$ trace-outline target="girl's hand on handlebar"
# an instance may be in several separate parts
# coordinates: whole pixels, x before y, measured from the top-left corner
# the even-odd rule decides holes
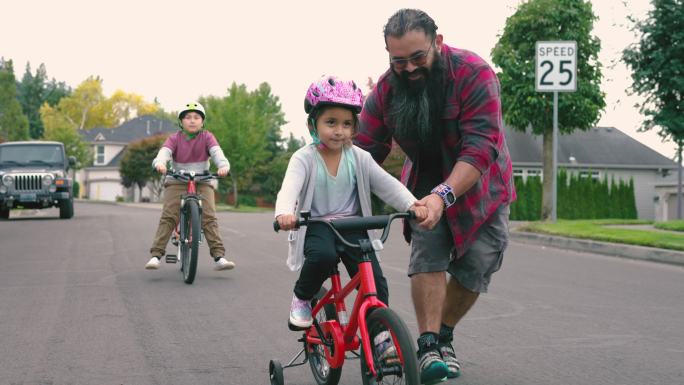
[[[227,167],[222,167],[217,170],[217,172],[218,176],[223,177],[224,177],[228,174],[229,170],[229,168]]]
[[[414,205],[408,210],[412,210],[415,214],[416,218],[415,219],[419,222],[421,222],[425,220],[428,216],[428,208],[425,206],[418,206]]]
[[[297,221],[297,217],[293,214],[280,214],[276,219],[279,225],[281,230],[290,230],[296,227]]]
[[[167,170],[166,166],[162,163],[158,163],[155,168],[161,174],[166,174]]]

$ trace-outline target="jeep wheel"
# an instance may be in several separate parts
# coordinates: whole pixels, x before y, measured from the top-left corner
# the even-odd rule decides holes
[[[0,220],[9,219],[10,209],[8,208],[0,208]]]
[[[63,219],[67,219],[72,218],[74,213],[73,204],[73,199],[68,199],[70,200],[64,200],[60,202],[60,218]]]

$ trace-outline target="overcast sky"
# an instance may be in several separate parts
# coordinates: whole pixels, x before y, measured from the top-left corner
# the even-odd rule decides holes
[[[368,76],[376,79],[388,66],[381,29],[394,11],[406,7],[423,9],[434,18],[446,44],[475,51],[492,65],[490,53],[505,25],[506,18],[513,14],[520,0],[438,1],[367,0],[323,1],[230,1],[126,0],[110,1],[74,0],[46,1],[23,0],[6,2],[2,6],[3,19],[0,23],[0,56],[14,60],[16,76],[20,79],[28,60],[34,70],[41,63],[45,63],[49,75],[74,87],[91,75],[99,75],[103,80],[105,94],[109,96],[117,89],[140,94],[150,101],[156,97],[166,110],[178,110],[181,104],[205,95],[223,96],[232,82],[243,83],[251,90],[266,81],[280,99],[288,123],[283,132],[309,137],[304,124],[303,98],[308,85],[322,74],[330,73],[366,84]],[[635,39],[626,17],[629,13],[643,18],[650,7],[648,0],[601,0],[591,2],[599,19],[593,32],[602,40],[601,62],[604,66],[602,88],[606,95],[607,106],[598,125],[615,127],[669,158],[674,156],[674,144],[662,142],[655,132],[637,133],[643,118],[633,106],[639,99],[624,92],[631,83],[628,70],[619,61],[621,51]]]

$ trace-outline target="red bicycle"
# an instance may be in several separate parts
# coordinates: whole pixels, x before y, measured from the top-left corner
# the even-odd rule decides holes
[[[342,288],[338,268],[330,276],[331,287],[329,291],[322,289],[312,302],[313,323],[298,341],[303,343],[303,348],[283,367],[277,359],[268,362],[271,385],[284,385],[283,368],[299,366],[309,362],[314,378],[319,385],[337,385],[345,359],[360,359],[363,384],[403,384],[416,385],[420,384],[418,365],[412,336],[404,321],[392,310],[377,298],[370,257],[370,253],[381,248],[388,236],[391,222],[398,218],[415,218],[414,212],[410,212],[387,215],[327,220],[309,218],[309,213],[302,213],[302,218],[298,220],[297,226],[305,226],[310,223],[324,223],[328,225],[341,243],[349,247],[361,249],[362,259],[358,266],[358,273]],[[375,242],[363,238],[356,244],[350,243],[339,232],[371,229],[384,229],[380,240]],[[353,305],[351,316],[347,320],[345,300],[355,289],[359,289]],[[384,342],[382,351],[376,348],[378,338]],[[274,230],[279,231],[278,223],[274,222]],[[303,354],[302,362],[296,362]]]
[[[202,217],[202,196],[197,192],[196,185],[197,182],[206,181],[218,177],[217,173],[210,173],[206,171],[202,173],[181,170],[177,172],[173,170],[168,170],[166,174],[180,181],[187,182],[187,192],[181,196],[181,200],[179,220],[174,231],[172,238],[172,243],[178,247],[178,255],[167,254],[165,258],[166,263],[176,263],[179,259],[181,263],[180,269],[183,275],[184,282],[188,284],[192,284],[195,278],[197,269],[199,245],[202,241],[201,219]]]

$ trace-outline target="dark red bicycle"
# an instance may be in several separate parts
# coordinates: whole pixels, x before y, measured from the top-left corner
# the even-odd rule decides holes
[[[400,317],[377,298],[376,289],[370,257],[370,253],[380,249],[388,236],[391,222],[398,218],[416,218],[413,212],[377,216],[328,220],[310,218],[307,213],[302,213],[302,218],[298,220],[297,227],[313,223],[323,223],[328,225],[341,243],[349,247],[361,249],[362,259],[358,266],[358,273],[342,288],[339,272],[336,267],[330,277],[331,287],[329,291],[322,289],[312,302],[313,323],[298,341],[303,343],[303,347],[284,367],[275,359],[268,362],[271,385],[284,385],[283,368],[299,366],[309,362],[314,378],[319,385],[336,385],[340,379],[342,367],[346,359],[360,359],[363,384],[401,384],[418,385],[420,381],[414,343],[409,329]],[[357,231],[383,228],[381,239],[375,242],[362,238],[357,244],[349,243],[339,231]],[[355,289],[359,289],[353,305],[351,316],[347,320],[345,300]],[[375,347],[378,336],[385,341],[383,352]],[[278,223],[274,222],[274,230],[279,231]],[[301,362],[296,362],[303,355]]]
[[[219,177],[218,174],[206,171],[203,173],[197,173],[193,171],[181,171],[168,170],[166,175],[170,176],[177,180],[182,181],[187,183],[187,192],[181,196],[181,200],[179,220],[174,231],[172,238],[172,243],[178,247],[178,255],[167,254],[165,258],[167,263],[175,263],[180,260],[181,264],[180,269],[183,275],[184,282],[187,284],[192,284],[195,278],[197,269],[199,246],[202,241],[202,232],[201,228],[202,216],[202,196],[197,192],[196,185],[197,182],[207,181]]]

